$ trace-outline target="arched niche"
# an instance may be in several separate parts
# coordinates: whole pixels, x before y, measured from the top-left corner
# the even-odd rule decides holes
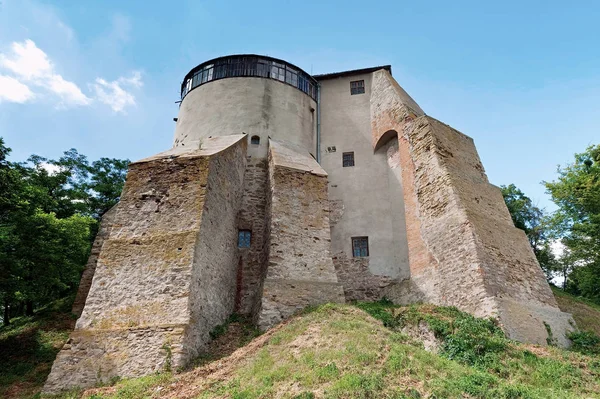
[[[390,130],[381,135],[374,148],[374,152],[378,152],[377,151],[391,140],[395,138],[398,138],[398,132],[394,130]]]

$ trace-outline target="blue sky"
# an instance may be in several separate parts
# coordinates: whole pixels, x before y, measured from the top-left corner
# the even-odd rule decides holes
[[[428,113],[474,138],[491,183],[498,185],[514,183],[540,205],[554,209],[539,182],[556,178],[556,165],[570,162],[574,153],[600,141],[600,2],[594,1],[393,1],[209,1],[62,1],[0,0],[0,134],[13,149],[13,160],[23,160],[33,153],[52,158],[73,147],[93,160],[103,156],[137,160],[171,147],[180,81],[192,67],[212,57],[234,53],[259,53],[285,59],[315,74],[391,63],[394,77]]]

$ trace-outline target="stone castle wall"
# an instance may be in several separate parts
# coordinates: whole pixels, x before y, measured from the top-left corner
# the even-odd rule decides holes
[[[200,230],[195,246],[188,306],[190,314],[190,321],[185,334],[184,348],[187,352],[180,365],[185,365],[192,358],[198,355],[210,340],[210,332],[217,326],[223,324],[235,310],[236,289],[239,266],[239,257],[237,245],[238,233],[238,213],[241,206],[244,187],[244,173],[246,165],[246,139],[243,135],[238,142],[209,157],[209,171]]]
[[[562,346],[568,344],[565,333],[572,328],[570,315],[560,312],[524,233],[514,226],[499,189],[489,184],[472,139],[427,115],[418,115],[386,71],[378,71],[373,84],[379,86],[378,96],[373,99],[372,108],[373,143],[375,147],[392,132],[398,136],[406,212],[411,280],[395,295],[425,300],[438,304],[455,306],[478,316],[497,316],[509,337],[545,345],[548,335],[545,323],[552,327],[554,336]]]
[[[259,327],[265,329],[278,323],[309,305],[331,302],[344,302],[343,288],[338,282],[330,252],[329,204],[327,194],[327,175],[315,160],[306,152],[300,148],[269,140],[269,178],[271,213],[268,266],[262,289],[261,303],[258,318]]]
[[[108,211],[102,216],[100,226],[97,234],[94,240],[89,257],[82,275],[76,296],[72,308],[72,313],[78,317],[80,317],[83,311],[88,294],[91,287],[93,278],[96,268],[98,259],[104,242],[110,234],[114,217],[117,207],[116,205]]]
[[[83,312],[68,342],[59,353],[44,389],[48,393],[74,386],[87,387],[115,376],[134,377],[162,370],[170,364],[171,368],[184,365],[208,339],[208,332],[227,318],[233,310],[237,264],[230,242],[234,243],[237,234],[236,215],[241,199],[246,147],[245,136],[216,139],[213,151],[199,150],[185,153],[160,155],[131,164],[122,196],[113,216],[111,229],[101,249],[92,283]]]
[[[264,158],[250,158],[247,164],[244,179],[244,191],[243,202],[239,214],[239,229],[250,230],[252,235],[250,248],[239,248],[241,267],[238,282],[236,312],[245,315],[252,315],[259,297],[261,283],[264,275],[268,249],[266,242],[268,234],[267,229],[268,217],[267,212],[271,209],[267,207],[268,164],[268,160]]]

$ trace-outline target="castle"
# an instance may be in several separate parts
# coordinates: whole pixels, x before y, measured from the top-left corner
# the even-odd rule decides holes
[[[565,334],[575,326],[570,316],[559,309],[523,231],[514,227],[499,189],[489,183],[471,138],[426,114],[392,77],[390,65],[314,76],[285,61],[260,55],[233,55],[210,60],[192,69],[184,78],[172,149],[131,164],[120,202],[104,216],[73,309],[80,316],[70,339],[57,356],[44,390],[52,393],[75,386],[86,387],[116,376],[133,377],[184,365],[206,348],[211,332],[234,312],[252,317],[261,329],[267,329],[311,304],[387,298],[401,304],[421,301],[454,306],[478,316],[495,317],[510,338],[545,345],[550,334],[561,345],[569,345]]]

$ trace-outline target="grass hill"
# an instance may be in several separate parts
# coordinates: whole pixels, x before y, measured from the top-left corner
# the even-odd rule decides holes
[[[28,398],[38,393],[43,385],[58,351],[63,346],[75,324],[75,318],[70,312],[73,298],[65,298],[37,311],[34,317],[20,317],[12,320],[10,325],[0,327],[0,398]]]
[[[213,332],[215,340],[210,351],[200,358],[187,370],[170,371],[142,378],[119,381],[112,386],[65,394],[61,398],[297,398],[589,398],[600,398],[600,343],[595,335],[588,333],[575,334],[573,350],[519,344],[506,339],[492,320],[478,319],[452,308],[419,305],[400,307],[384,302],[350,305],[326,305],[307,311],[260,336],[242,320],[234,319]],[[52,310],[47,310],[37,319],[24,319],[0,330],[0,353],[10,353],[0,361],[0,397],[15,398],[31,397],[40,389],[56,352],[68,334],[69,328],[59,329],[58,316],[50,317]],[[571,312],[582,328],[598,332],[600,328],[600,308],[563,293],[555,292],[562,310]],[[23,353],[11,345],[33,345]],[[62,327],[73,325],[66,318]]]

